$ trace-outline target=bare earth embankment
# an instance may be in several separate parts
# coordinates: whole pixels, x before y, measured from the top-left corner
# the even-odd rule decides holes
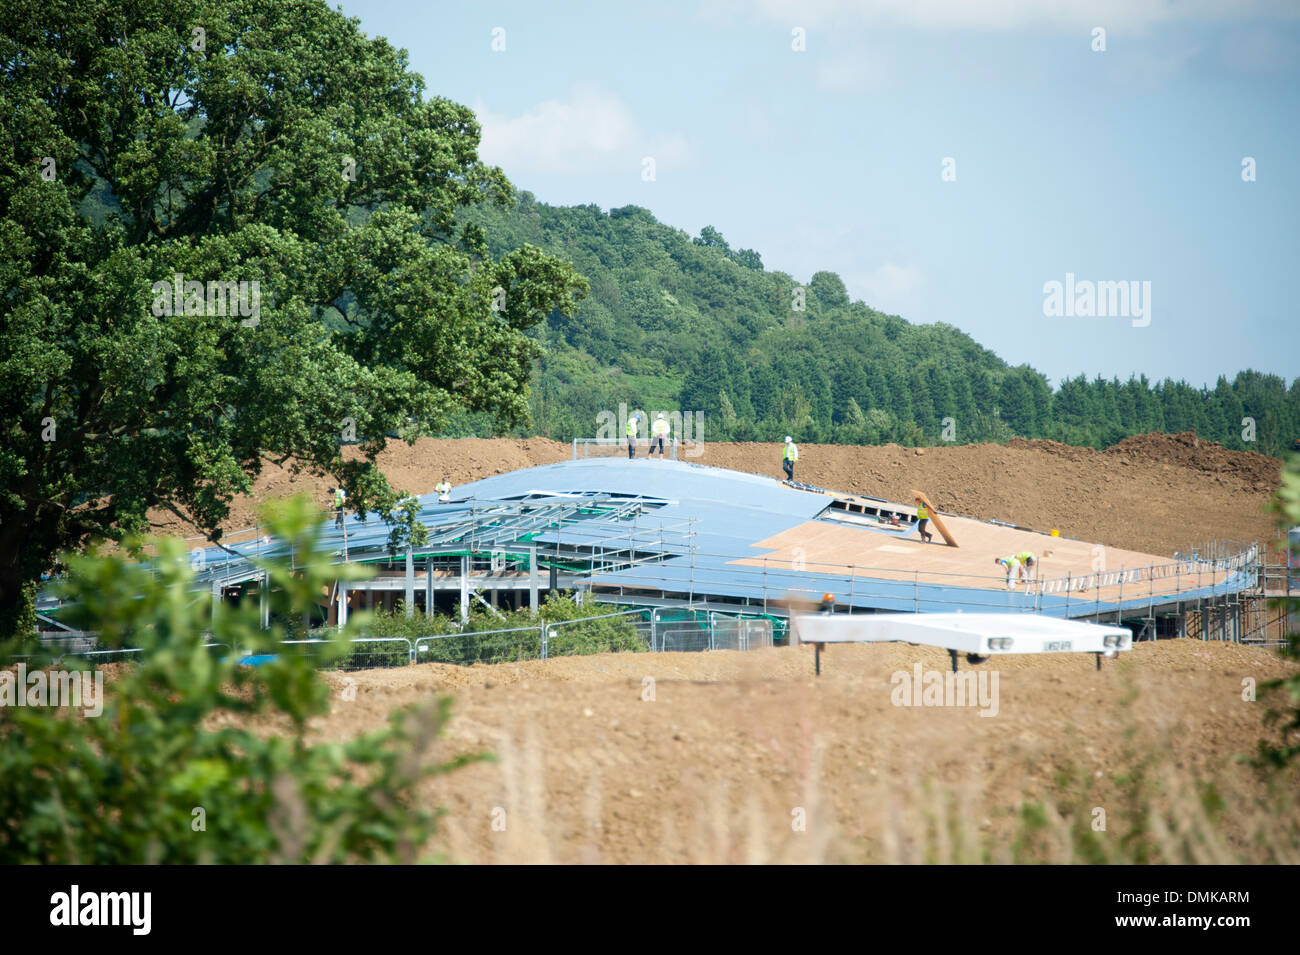
[[[836,646],[823,655],[823,676],[813,679],[811,648],[693,654],[621,654],[459,668],[435,664],[327,677],[337,689],[333,713],[313,726],[320,739],[341,739],[380,725],[393,708],[448,691],[456,696],[455,714],[439,755],[492,751],[498,761],[472,765],[425,787],[428,802],[448,808],[441,845],[455,860],[473,862],[895,862],[1017,860],[1081,861],[1066,835],[1073,826],[1091,827],[1097,807],[1106,810],[1106,830],[1094,836],[1113,859],[1132,859],[1120,842],[1137,826],[1137,806],[1152,805],[1179,824],[1213,836],[1196,857],[1207,862],[1300,860],[1294,828],[1297,773],[1270,782],[1236,760],[1261,738],[1264,704],[1242,700],[1243,679],[1260,682],[1287,669],[1268,651],[1229,644],[1174,641],[1141,645],[1097,672],[1090,657],[1015,657],[999,660],[995,715],[979,716],[980,708],[894,706],[893,673],[948,669],[946,652],[904,645]],[[1042,845],[1018,848],[1025,804],[1043,809]],[[1210,795],[1227,801],[1227,814],[1206,816]],[[1173,855],[1155,821],[1140,824]],[[355,681],[355,700],[342,700],[345,678]]]
[[[339,740],[380,725],[394,708],[451,692],[456,710],[440,755],[491,750],[498,757],[429,783],[423,797],[448,809],[439,846],[457,861],[485,862],[1004,861],[1029,858],[1083,862],[1068,833],[1093,826],[1102,809],[1106,828],[1091,836],[1109,858],[1128,860],[1143,839],[1169,860],[1189,844],[1197,861],[1297,861],[1296,773],[1270,780],[1239,761],[1264,734],[1264,703],[1243,700],[1243,689],[1289,671],[1272,651],[1227,644],[1173,641],[1142,645],[1097,672],[1090,656],[1014,657],[997,661],[997,715],[979,716],[980,708],[895,706],[893,673],[948,669],[945,652],[903,645],[834,647],[827,652],[823,677],[814,680],[809,648],[703,654],[621,654],[463,668],[430,665],[325,676],[337,688],[332,714],[312,724],[316,738]],[[1147,435],[1100,452],[1039,441],[1013,441],[1009,445],[933,448],[803,446],[797,478],[822,486],[898,499],[922,487],[943,510],[1059,531],[1065,536],[1164,554],[1207,539],[1266,540],[1273,528],[1263,508],[1278,479],[1278,461],[1177,436]],[[456,485],[503,471],[568,459],[568,445],[536,439],[427,441],[393,447],[380,459],[392,483],[411,492],[427,492],[444,474]],[[778,445],[709,444],[695,462],[779,475]],[[323,503],[328,482],[271,468],[258,482],[256,499],[307,490]],[[231,529],[252,524],[254,500],[238,501]],[[344,679],[354,681],[355,699],[343,699]]]
[[[1164,555],[1209,540],[1256,540],[1271,537],[1273,526],[1263,509],[1278,481],[1279,461],[1256,453],[1229,451],[1188,434],[1137,436],[1103,451],[1019,438],[1004,445],[976,445],[913,449],[893,445],[861,447],[804,444],[795,478],[824,487],[908,502],[912,488],[924,489],[941,510],[976,518],[1001,520],[1040,530],[1059,529],[1062,536]],[[413,446],[395,442],[380,456],[380,465],[394,487],[417,494],[429,493],[443,476],[458,485],[508,471],[570,459],[571,446],[543,438],[420,440]],[[259,501],[305,492],[325,506],[331,481],[270,465],[256,482],[253,495],[235,500],[226,528],[234,531],[254,525]],[[705,443],[699,456],[681,458],[695,463],[781,477],[779,444]],[[153,517],[162,533],[196,534],[195,530],[160,512]]]

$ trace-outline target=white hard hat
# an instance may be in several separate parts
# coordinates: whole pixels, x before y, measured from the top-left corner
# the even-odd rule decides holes
[[[792,440],[791,436],[786,435],[785,439],[785,443],[790,443]]]
[[[660,411],[657,415],[657,418],[662,419],[664,418],[664,413]]]

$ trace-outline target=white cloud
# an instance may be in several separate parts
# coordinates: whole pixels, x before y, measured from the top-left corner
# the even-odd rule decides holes
[[[883,61],[865,52],[858,52],[850,56],[833,58],[818,65],[816,77],[817,89],[826,92],[879,92],[888,86],[889,71]]]
[[[864,275],[845,276],[845,282],[852,299],[860,299],[870,306],[886,313],[909,314],[914,313],[917,302],[917,295],[924,283],[923,274],[916,268],[889,262]]]
[[[1182,21],[1244,20],[1254,18],[1296,18],[1300,8],[1293,0],[1237,0],[1228,4],[1218,0],[1098,0],[701,0],[702,14],[713,19],[727,19],[748,12],[765,21],[809,28],[890,25],[929,29],[969,29],[1005,32],[1027,29],[1078,29],[1103,26],[1110,30],[1143,30],[1152,26]]]
[[[547,99],[519,116],[511,117],[496,113],[480,102],[474,106],[482,127],[481,159],[514,172],[525,171],[580,173],[627,171],[629,175],[639,175],[643,157],[653,157],[658,167],[679,165],[689,160],[690,146],[680,133],[648,133],[641,128],[631,110],[620,98],[591,85],[576,86],[568,100]]]

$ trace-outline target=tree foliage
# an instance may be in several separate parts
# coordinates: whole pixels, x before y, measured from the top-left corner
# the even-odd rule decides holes
[[[1274,701],[1265,718],[1274,729],[1274,735],[1259,742],[1259,759],[1266,765],[1281,766],[1300,756],[1300,669],[1288,677],[1268,682],[1261,687],[1267,699]],[[1277,519],[1280,536],[1285,542],[1283,554],[1290,576],[1300,576],[1300,547],[1287,536],[1290,529],[1300,527],[1300,454],[1291,454],[1284,467],[1280,486],[1274,496],[1271,508]],[[1277,598],[1274,604],[1285,613],[1285,642],[1280,652],[1289,660],[1300,663],[1300,629],[1296,625],[1300,620],[1300,597]]]
[[[358,507],[388,508],[395,498],[372,463],[390,435],[438,431],[459,412],[484,415],[504,428],[527,417],[526,385],[538,347],[527,332],[558,311],[572,311],[586,285],[566,263],[524,243],[488,252],[480,229],[455,221],[462,207],[513,201],[513,189],[502,171],[477,160],[479,127],[470,109],[425,92],[406,55],[319,0],[187,0],[116,5],[90,0],[15,0],[0,11],[0,340],[0,611],[12,629],[35,580],[60,550],[142,527],[149,507],[169,508],[213,532],[268,457],[335,475]],[[362,456],[344,461],[340,441],[353,433]],[[222,291],[243,283],[242,311]],[[180,298],[159,283],[182,285]]]
[[[1016,435],[1101,447],[1142,432],[1190,430],[1232,448],[1275,454],[1300,434],[1300,383],[1248,370],[1210,389],[1173,381],[1072,378],[1054,388],[1031,366],[1010,366],[950,323],[916,326],[851,299],[841,277],[829,271],[817,271],[805,285],[736,254],[718,229],[706,225],[697,238],[658,222],[646,209],[630,206],[603,212],[594,205],[555,208],[523,192],[515,205],[470,208],[461,217],[482,227],[492,250],[505,250],[526,242],[568,259],[592,282],[592,296],[571,316],[554,316],[535,330],[546,350],[534,377],[532,429],[561,439],[594,434],[598,412],[619,406],[704,412],[706,439],[772,440],[790,432],[797,440],[845,443],[1001,441]],[[489,423],[466,415],[455,422],[459,433],[486,432]]]

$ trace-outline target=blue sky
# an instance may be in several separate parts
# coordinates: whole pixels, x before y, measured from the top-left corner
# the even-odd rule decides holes
[[[757,249],[766,265],[805,281],[820,268],[840,273],[852,297],[916,323],[948,322],[1014,364],[1029,363],[1056,382],[1077,374],[1183,378],[1198,385],[1249,367],[1293,378],[1300,374],[1300,242],[1300,2],[1167,0],[704,0],[649,3],[452,3],[368,0],[341,4],[365,29],[406,49],[429,91],[475,107],[485,128],[481,155],[547,203],[646,206],[662,221],[694,234],[710,223],[734,246]],[[1150,324],[1119,317],[1048,317],[1043,286],[1068,274],[1079,280],[1151,282]],[[1256,181],[1242,181],[1244,158],[1254,159]],[[642,179],[644,157],[655,158],[655,180]],[[941,176],[949,157],[957,177]]]

